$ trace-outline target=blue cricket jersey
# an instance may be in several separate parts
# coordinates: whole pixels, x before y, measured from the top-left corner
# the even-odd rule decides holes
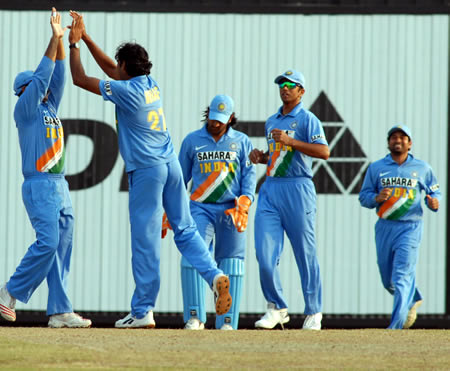
[[[389,153],[387,156],[369,165],[359,197],[360,204],[367,208],[376,208],[377,214],[380,218],[391,220],[410,221],[416,221],[421,219],[423,213],[420,200],[420,195],[422,191],[434,198],[441,199],[441,192],[435,176],[430,166],[425,162],[414,158],[410,153],[403,164],[399,165],[393,160]],[[392,188],[391,197],[382,203],[376,203],[375,198],[383,188]],[[426,198],[424,203],[428,206]]]
[[[312,178],[312,157],[298,151],[289,146],[282,145],[281,143],[277,143],[272,139],[271,132],[274,129],[280,129],[284,131],[292,138],[308,143],[314,143],[328,145],[320,120],[312,113],[304,108],[301,101],[292,111],[285,115],[282,114],[282,106],[277,113],[268,118],[265,125],[265,132],[268,144],[269,152],[269,162],[268,160],[266,175],[272,177],[305,177]]]
[[[256,169],[249,159],[249,154],[253,148],[247,135],[230,127],[217,143],[207,130],[206,123],[202,128],[187,135],[183,142],[180,150],[179,159],[182,168],[185,185],[192,179],[192,187],[191,200],[204,203],[225,203],[233,200],[241,195],[247,195],[253,203],[256,184]]]
[[[49,58],[44,56],[33,75],[32,80],[18,99],[14,111],[14,117],[18,131],[22,160],[22,171],[25,178],[38,173],[44,173],[65,174],[65,152],[63,128],[60,120],[56,114],[62,97],[65,83],[65,64],[63,60],[58,60],[54,62]],[[46,103],[41,102],[50,89],[50,94]]]
[[[128,80],[110,81],[100,81],[99,87],[104,100],[113,102],[116,106],[116,117],[120,152],[125,162],[127,172],[142,168],[146,168],[169,162],[176,158],[171,138],[166,125],[159,85],[148,75],[141,75]]]

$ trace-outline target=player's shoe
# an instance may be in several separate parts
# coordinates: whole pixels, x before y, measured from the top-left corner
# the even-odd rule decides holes
[[[0,315],[5,319],[9,321],[13,322],[16,320],[16,316],[15,309],[16,299],[11,296],[7,290],[6,285],[5,283],[0,289]]]
[[[150,311],[146,314],[146,316],[140,319],[135,318],[130,312],[125,318],[116,321],[115,326],[117,328],[154,328],[155,326],[155,322],[153,317],[153,313],[154,312]]]
[[[189,330],[204,330],[204,323],[200,321],[197,317],[191,317],[187,322],[185,325],[184,329]]]
[[[220,329],[221,330],[229,331],[230,330],[234,330],[232,326],[229,324],[225,323],[225,325],[224,323]]]
[[[415,322],[417,318],[417,309],[423,302],[423,300],[418,300],[418,301],[414,303],[414,304],[409,311],[408,314],[407,318],[403,326],[403,329],[409,329]]]
[[[223,315],[227,313],[231,307],[232,302],[232,298],[229,292],[230,282],[228,276],[223,274],[219,274],[214,278],[213,285],[213,289],[215,297],[216,314]]]
[[[279,324],[280,324],[282,328],[285,323],[289,322],[290,319],[286,308],[280,309],[276,309],[275,304],[271,303],[268,303],[267,308],[268,308],[266,314],[259,320],[255,322],[255,327],[263,329],[272,329]]]
[[[303,329],[308,330],[321,330],[322,313],[319,312],[311,315],[307,315],[303,324]]]
[[[49,322],[48,323],[48,327],[53,328],[88,328],[92,325],[92,321],[88,319],[82,318],[79,314],[73,313],[68,313],[58,314],[50,316]]]

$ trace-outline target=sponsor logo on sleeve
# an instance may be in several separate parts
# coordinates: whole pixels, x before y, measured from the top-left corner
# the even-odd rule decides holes
[[[104,85],[105,91],[107,95],[112,95],[112,89],[111,91],[110,81],[106,81]]]
[[[434,192],[438,190],[440,188],[439,184],[435,184],[431,186],[430,189],[430,190]]]
[[[325,138],[324,134],[316,134],[318,135],[313,135],[311,138],[311,142],[313,142],[319,139],[321,139],[325,140]]]

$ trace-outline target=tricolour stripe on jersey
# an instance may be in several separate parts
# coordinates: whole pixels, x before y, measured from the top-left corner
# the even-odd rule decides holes
[[[40,172],[52,172],[56,173],[56,171],[52,171],[53,167],[57,164],[56,168],[61,168],[62,171],[63,164],[63,160],[61,164],[59,162],[61,158],[64,160],[64,143],[62,135],[55,141],[51,147],[47,149],[45,153],[36,161],[36,169]]]
[[[218,171],[220,172],[212,172],[208,177],[191,195],[191,199],[198,202],[213,203],[217,202],[230,186],[235,176],[235,172]]]
[[[271,163],[267,169],[266,176],[278,177],[282,177],[286,174],[290,164],[294,155],[294,151],[275,151],[272,156]]]
[[[409,209],[414,202],[417,190],[413,189],[413,196],[412,198],[400,196],[398,197],[393,196],[383,203],[379,210],[377,214],[381,218],[391,220],[397,220],[401,218]]]

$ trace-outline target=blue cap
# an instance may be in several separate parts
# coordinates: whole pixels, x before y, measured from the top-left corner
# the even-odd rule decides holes
[[[300,85],[304,88],[305,88],[305,79],[302,73],[298,71],[291,69],[293,70],[289,70],[282,74],[276,77],[275,81],[274,81],[277,85],[281,80],[286,79]]]
[[[209,108],[209,114],[208,118],[211,120],[216,120],[222,123],[226,124],[230,118],[234,111],[234,103],[232,98],[226,95],[216,95],[211,102]]]
[[[401,124],[397,124],[390,129],[388,133],[388,140],[393,133],[397,131],[401,131],[402,132],[409,137],[410,141],[412,139],[411,132],[411,130],[405,125]]]
[[[30,70],[25,71],[21,72],[15,77],[14,84],[13,88],[16,96],[18,96],[21,92],[21,88],[26,85],[30,83],[34,74],[34,72]]]

